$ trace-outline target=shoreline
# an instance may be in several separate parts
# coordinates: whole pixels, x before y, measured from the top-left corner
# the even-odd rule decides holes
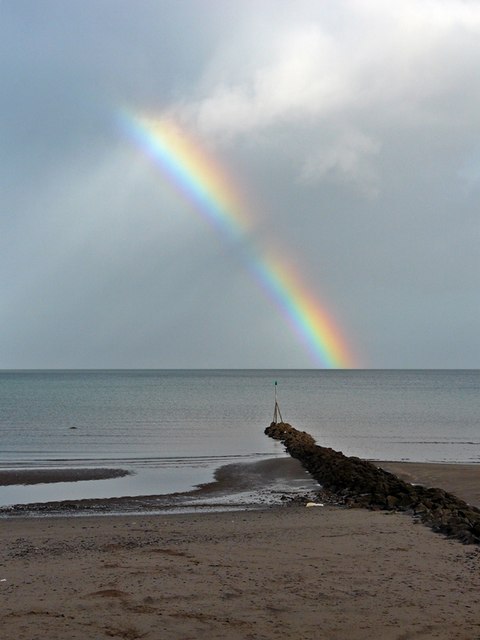
[[[25,515],[63,515],[71,513],[76,515],[103,514],[118,514],[160,512],[183,509],[195,510],[202,509],[228,510],[230,508],[253,509],[280,503],[284,500],[304,493],[319,491],[320,487],[301,466],[300,462],[289,457],[275,458],[248,463],[235,463],[222,466],[215,470],[213,480],[196,486],[189,490],[170,493],[162,493],[104,498],[92,498],[24,503],[0,507],[0,517],[15,517]]]
[[[163,512],[175,510],[202,510],[255,509],[306,496],[315,500],[315,494],[322,493],[322,488],[309,475],[297,460],[286,457],[269,459],[250,463],[236,463],[219,467],[215,472],[213,481],[199,485],[188,491],[105,498],[93,498],[23,503],[0,508],[1,517],[29,515],[108,514]],[[396,475],[410,483],[440,488],[452,493],[473,506],[480,507],[480,465],[470,464],[371,461],[377,466]],[[97,479],[96,474],[113,473],[119,476],[106,475],[102,477],[119,477],[129,472],[119,469],[73,469],[47,469],[15,471],[17,480],[22,482],[33,473],[49,482],[72,482],[86,479],[90,473],[92,479]]]

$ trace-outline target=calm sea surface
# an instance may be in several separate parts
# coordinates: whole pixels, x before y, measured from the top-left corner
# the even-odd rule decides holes
[[[67,497],[160,493],[186,489],[211,479],[214,468],[230,462],[247,461],[283,455],[283,447],[264,436],[263,429],[273,420],[274,382],[278,381],[278,399],[284,420],[314,436],[319,444],[341,450],[346,454],[375,459],[480,463],[480,374],[478,370],[446,371],[224,370],[204,371],[110,370],[103,371],[0,371],[0,468],[107,466],[126,468],[134,472],[134,476],[114,480],[76,483],[68,487]],[[62,497],[58,485],[0,488],[0,504]]]

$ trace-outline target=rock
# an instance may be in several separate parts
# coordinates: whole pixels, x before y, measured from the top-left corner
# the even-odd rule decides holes
[[[399,502],[399,500],[396,496],[388,495],[386,501],[387,506],[389,509],[393,509],[398,506]]]

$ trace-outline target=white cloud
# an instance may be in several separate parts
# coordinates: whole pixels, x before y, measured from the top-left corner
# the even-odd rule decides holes
[[[328,114],[346,102],[348,87],[345,80],[345,73],[339,73],[339,61],[333,62],[337,47],[331,37],[318,25],[302,25],[301,27],[282,31],[273,35],[266,35],[262,43],[264,62],[257,67],[247,63],[249,74],[245,78],[245,66],[239,62],[238,72],[233,74],[229,81],[215,82],[210,73],[210,86],[206,89],[202,82],[202,87],[206,95],[181,106],[180,111],[182,116],[194,121],[199,130],[210,135],[234,137],[259,128],[267,128],[282,122],[291,122],[304,117],[317,117],[322,114]],[[269,56],[264,56],[267,48]]]
[[[335,53],[335,42],[318,26],[308,25],[276,37],[270,44],[270,59],[268,63],[252,71],[249,78],[239,83],[223,84],[213,86],[210,94],[189,108],[197,120],[197,126],[204,132],[234,135],[260,127],[268,127],[280,121],[286,121],[309,115],[317,116],[322,113],[327,113],[344,102],[346,89],[344,75],[338,72],[338,61],[334,67],[331,63]]]
[[[480,101],[479,82],[474,82],[480,63],[480,4],[453,0],[405,0],[397,4],[374,0],[348,0],[327,11],[323,3],[293,3],[277,17],[274,12],[270,21],[262,15],[263,25],[255,25],[256,42],[252,43],[251,31],[239,31],[233,41],[219,45],[217,55],[191,95],[172,108],[204,135],[229,145],[239,138],[261,134],[267,140],[271,130],[274,137],[279,129],[294,137],[298,129],[310,129],[310,143],[297,144],[292,163],[300,168],[298,178],[311,182],[327,178],[349,182],[370,197],[378,191],[375,164],[382,146],[383,133],[391,128],[444,127],[475,117]],[[318,152],[319,140],[332,137],[332,130],[336,138]],[[220,61],[228,50],[228,74]]]

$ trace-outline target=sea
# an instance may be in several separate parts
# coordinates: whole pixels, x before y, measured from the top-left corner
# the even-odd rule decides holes
[[[383,460],[480,464],[480,370],[310,370],[0,370],[0,469],[85,468],[120,468],[131,472],[127,477],[103,480],[0,487],[0,506],[29,502],[82,498],[164,494],[185,491],[211,481],[220,466],[286,457],[282,444],[265,437],[264,430],[272,421],[276,397],[284,421],[311,434],[320,445],[371,460]]]

